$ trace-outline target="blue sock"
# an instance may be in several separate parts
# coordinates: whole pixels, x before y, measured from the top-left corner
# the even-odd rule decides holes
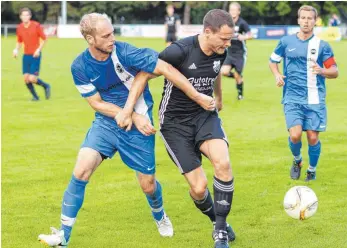
[[[302,161],[301,151],[302,143],[300,140],[297,144],[296,142],[296,144],[291,141],[290,136],[288,139],[289,142],[289,146],[296,162],[299,163]]]
[[[37,78],[37,84],[45,88],[45,90],[48,86],[49,88],[49,84],[45,83],[44,81],[39,78]]]
[[[163,203],[162,196],[162,189],[160,184],[157,180],[156,183],[156,187],[155,191],[152,195],[146,194],[146,197],[149,204],[152,210],[152,214],[154,218],[154,219],[158,221],[162,219],[164,215]]]
[[[321,143],[319,140],[316,145],[311,146],[310,144],[308,149],[309,161],[309,166],[310,164],[309,170],[313,172],[314,171],[315,171],[317,166],[320,155],[321,149]]]
[[[77,214],[83,203],[86,184],[87,186],[88,181],[78,180],[73,174],[71,180],[64,194],[62,206],[61,223],[62,223],[61,228],[64,232],[64,236],[67,242],[69,240],[74,222],[75,224]]]
[[[39,98],[32,83],[27,83],[26,85],[29,90],[34,98],[39,99]]]

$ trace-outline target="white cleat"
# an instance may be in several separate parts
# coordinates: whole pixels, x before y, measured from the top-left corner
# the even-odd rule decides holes
[[[64,232],[63,230],[59,230],[53,227],[49,228],[51,229],[52,234],[47,235],[45,234],[41,234],[38,236],[38,240],[42,243],[50,247],[67,247],[67,243],[64,237]]]
[[[162,237],[172,237],[173,235],[173,226],[169,218],[166,214],[164,211],[164,215],[161,221],[156,221],[156,226],[157,224],[158,230],[159,232]]]

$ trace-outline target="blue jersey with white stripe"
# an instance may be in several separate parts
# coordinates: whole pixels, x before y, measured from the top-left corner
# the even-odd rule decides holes
[[[320,75],[313,74],[311,67],[314,61],[321,67],[323,68],[323,63],[328,59],[334,56],[330,45],[326,42],[313,35],[312,37],[304,41],[299,39],[295,33],[294,35],[286,36],[281,39],[270,58],[271,62],[279,63],[283,58],[283,74],[287,77],[284,79],[285,83],[283,90],[283,96],[282,103],[289,103],[287,102],[302,104],[316,104],[325,103],[326,91],[325,82],[325,78]]]
[[[147,48],[141,49],[135,47],[127,43],[117,41],[114,46],[114,50],[106,61],[99,61],[93,58],[87,49],[76,58],[72,64],[71,70],[75,84],[82,97],[88,97],[93,95],[99,93],[103,101],[112,103],[122,108],[124,107],[134,78],[139,71],[144,71],[150,73],[154,72],[158,59],[158,53],[153,50]],[[135,112],[149,116],[149,112],[152,108],[153,104],[153,100],[147,85],[143,93],[140,97],[135,106]],[[95,116],[111,122],[115,124],[113,119],[97,112]]]

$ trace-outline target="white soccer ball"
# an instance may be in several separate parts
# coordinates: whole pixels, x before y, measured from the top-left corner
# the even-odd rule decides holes
[[[318,200],[316,195],[313,190],[306,186],[295,186],[288,190],[284,198],[283,206],[287,214],[294,219],[298,219],[302,220],[307,219],[311,217],[316,213],[318,206]]]

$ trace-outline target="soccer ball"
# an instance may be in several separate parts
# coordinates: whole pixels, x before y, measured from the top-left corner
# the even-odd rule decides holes
[[[304,186],[295,186],[288,190],[284,198],[283,206],[287,214],[294,219],[298,219],[302,220],[307,219],[311,217],[316,213],[318,206],[318,200],[316,195],[313,190],[308,187]]]

